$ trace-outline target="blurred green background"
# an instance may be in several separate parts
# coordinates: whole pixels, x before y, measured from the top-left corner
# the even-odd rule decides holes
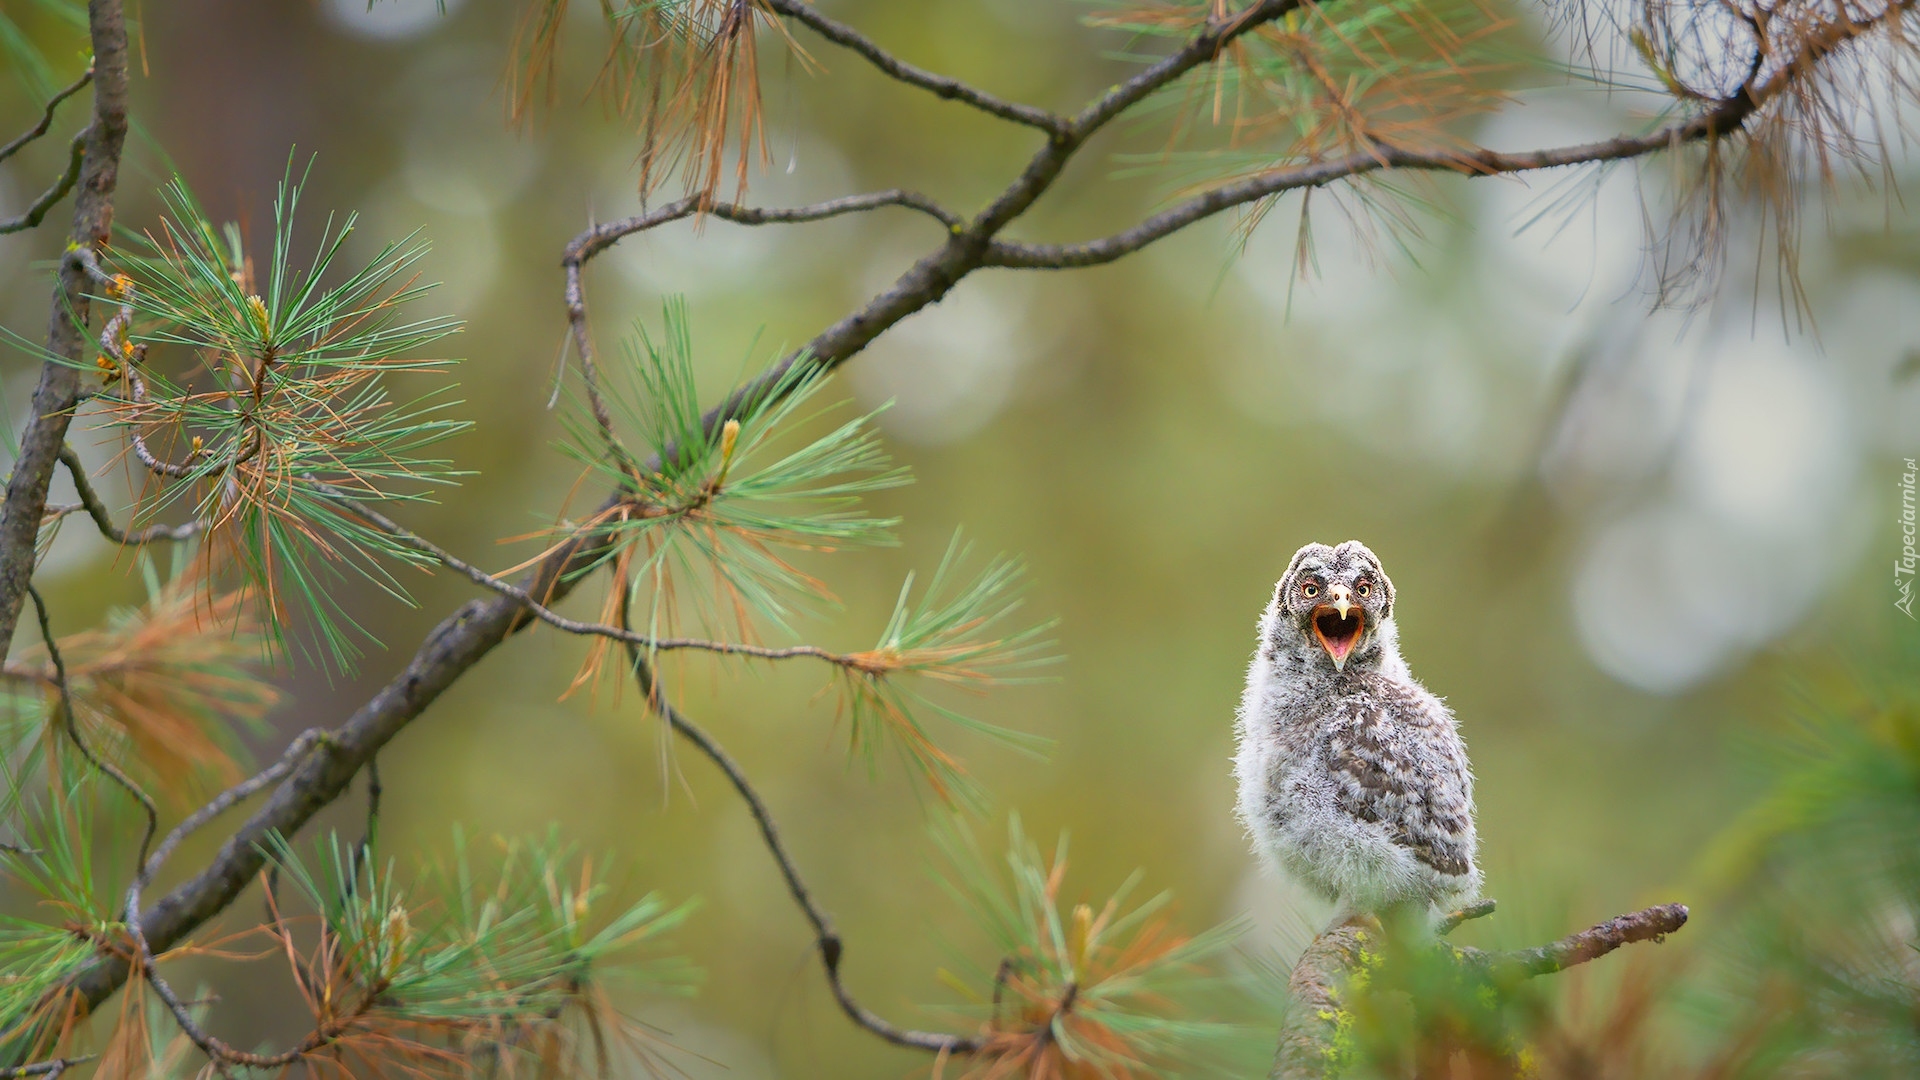
[[[1699,854],[1758,789],[1748,750],[1790,719],[1780,691],[1804,666],[1914,650],[1914,625],[1892,611],[1899,458],[1920,453],[1920,228],[1888,193],[1842,182],[1804,235],[1805,313],[1784,306],[1744,219],[1714,303],[1651,315],[1640,199],[1661,200],[1659,165],[1641,172],[1436,183],[1409,250],[1348,224],[1333,192],[1314,196],[1318,269],[1295,280],[1296,198],[1247,238],[1218,218],[1108,268],[1060,273],[983,271],[852,361],[835,388],[863,408],[895,400],[879,423],[918,483],[873,501],[905,521],[900,548],[811,560],[845,605],[801,630],[829,648],[865,647],[878,632],[904,572],[932,569],[954,528],[1031,564],[1030,613],[1061,618],[1059,679],[969,704],[985,719],[1055,740],[1046,762],[939,729],[996,799],[990,841],[1013,808],[1041,841],[1072,832],[1070,891],[1098,900],[1137,866],[1195,928],[1250,912],[1255,950],[1296,946],[1324,915],[1256,870],[1231,814],[1232,719],[1256,617],[1292,550],[1309,540],[1365,539],[1397,584],[1403,647],[1417,675],[1456,709],[1476,767],[1487,891],[1503,908],[1476,940],[1542,940],[1647,902],[1689,901],[1705,934],[1716,916],[1692,883]],[[303,3],[185,0],[143,6],[134,142],[117,221],[150,225],[156,187],[177,168],[214,216],[262,234],[287,160],[316,155],[305,211],[359,211],[364,252],[418,228],[433,245],[424,274],[445,283],[424,305],[468,320],[453,349],[472,430],[448,449],[475,477],[406,523],[494,570],[534,553],[499,541],[552,523],[575,479],[550,401],[564,331],[559,250],[583,226],[637,210],[634,128],[587,94],[604,42],[593,5],[577,4],[555,101],[523,132],[505,122],[504,81],[518,5],[495,0]],[[500,648],[381,756],[388,854],[444,853],[453,821],[478,834],[562,830],[590,852],[613,852],[628,890],[704,899],[676,944],[707,972],[695,999],[633,1002],[695,1076],[902,1075],[926,1063],[853,1030],[829,998],[805,927],[742,807],[703,760],[669,745],[631,692],[563,695],[586,643],[537,629]],[[846,980],[866,1003],[903,1025],[938,1026],[956,953],[991,969],[981,935],[940,888],[927,800],[891,760],[874,776],[850,764],[819,672],[692,662],[668,671],[685,703],[752,772],[847,943]],[[588,271],[595,333],[604,354],[670,292],[688,295],[710,395],[863,302],[941,238],[924,217],[887,212],[781,229],[684,222],[623,243]],[[852,57],[800,32],[815,70],[762,42],[771,167],[754,173],[750,201],[770,206],[903,185],[969,212],[1006,182],[1035,146],[1033,135],[886,82]],[[1067,111],[1124,75],[1119,38],[1083,26],[1084,5],[1046,0],[833,0],[821,5],[911,60],[1015,98]],[[287,670],[277,732],[340,723],[473,588],[445,576],[409,578],[417,610],[359,586],[347,605],[383,642],[351,677]],[[1170,196],[1165,175],[1117,173],[1113,155],[1163,146],[1159,126],[1131,123],[1086,154],[1016,235],[1070,240],[1123,228]],[[1478,125],[1481,140],[1503,148],[1569,142],[1641,124],[1634,96],[1547,85]],[[47,564],[64,632],[141,593],[104,541],[70,528]],[[236,1044],[297,1038],[306,1016],[280,970],[219,967],[220,1023]],[[41,337],[64,205],[37,232],[0,238],[0,320],[28,338]],[[0,213],[17,212],[56,171],[65,141],[49,139],[0,168]],[[2,11],[72,75],[81,39],[33,2],[4,0]],[[23,80],[0,78],[0,133],[26,127],[37,110]],[[4,358],[6,410],[19,423],[36,366],[16,350]],[[342,804],[322,821],[357,834],[359,806]],[[115,451],[79,437],[96,464]]]

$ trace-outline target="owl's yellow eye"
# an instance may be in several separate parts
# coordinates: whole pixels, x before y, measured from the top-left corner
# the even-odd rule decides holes
[[[1311,598],[1317,595],[1319,591],[1319,586],[1312,582],[1307,582],[1302,585],[1301,590],[1303,597]]]
[[[1356,590],[1357,595],[1363,598],[1368,596],[1370,591],[1370,583],[1364,580],[1357,583]]]

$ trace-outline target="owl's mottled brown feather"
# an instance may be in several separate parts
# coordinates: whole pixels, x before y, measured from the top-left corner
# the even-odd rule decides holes
[[[1260,622],[1260,637],[1240,712],[1240,750],[1235,763],[1240,785],[1240,814],[1262,855],[1352,914],[1406,904],[1453,904],[1478,892],[1471,772],[1453,717],[1442,702],[1415,682],[1399,654],[1392,615],[1393,589],[1372,552],[1352,541],[1335,548],[1310,544],[1297,553]],[[1346,610],[1330,610],[1330,602],[1346,601]]]

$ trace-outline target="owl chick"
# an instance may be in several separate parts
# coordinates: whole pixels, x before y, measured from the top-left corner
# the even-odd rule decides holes
[[[1373,552],[1356,540],[1334,547],[1312,542],[1295,553],[1258,624],[1259,637],[1238,714],[1238,813],[1261,856],[1336,904],[1335,926],[1356,915],[1394,910],[1444,911],[1476,896],[1482,880],[1477,865],[1471,771],[1454,718],[1442,702],[1413,679],[1398,650],[1393,587]]]

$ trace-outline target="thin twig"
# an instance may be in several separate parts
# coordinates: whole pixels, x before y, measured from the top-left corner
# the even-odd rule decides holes
[[[1507,153],[1477,148],[1433,151],[1415,151],[1380,144],[1342,157],[1284,167],[1212,189],[1150,217],[1138,225],[1102,239],[1069,244],[1035,244],[993,240],[986,255],[986,265],[1022,269],[1072,269],[1109,263],[1222,211],[1293,190],[1312,188],[1385,169],[1400,169],[1453,172],[1473,176],[1512,174],[1583,164],[1603,163],[1644,156],[1680,144],[1713,138],[1738,128],[1755,108],[1744,98],[1735,99],[1718,110],[1649,133],[1538,151]]]
[[[58,106],[90,83],[93,77],[93,66],[91,62],[80,77],[49,99],[39,121],[26,132],[0,147],[0,162],[4,162],[27,144],[45,135],[49,130]]]
[[[1450,934],[1465,922],[1491,916],[1497,908],[1496,900],[1483,898],[1475,901],[1445,916],[1435,928],[1436,935],[1444,937]]]
[[[35,609],[44,644],[55,672],[54,678],[66,733],[77,749],[92,766],[113,780],[139,802],[145,813],[148,822],[139,847],[135,866],[143,865],[157,830],[158,816],[156,804],[127,774],[93,750],[80,733],[73,704],[66,665],[51,628],[47,607],[37,587],[29,582],[26,589]]]
[[[11,1080],[11,1078],[40,1077],[50,1080],[56,1080],[68,1069],[94,1060],[98,1055],[83,1055],[9,1067],[0,1067],[0,1080]]]
[[[92,485],[82,462],[71,446],[64,446],[60,453],[60,460],[66,467],[82,500],[81,504],[104,537],[122,545],[140,545],[159,540],[186,541],[205,531],[211,523],[201,518],[176,526],[154,524],[135,531],[122,530],[114,524],[109,510]]]
[[[130,887],[125,907],[129,921],[137,921],[140,910],[139,896],[162,865],[184,839],[233,807],[281,780],[303,761],[312,748],[327,739],[324,729],[314,728],[303,732],[292,741],[279,759],[270,767],[222,792],[184,819],[156,845]]]
[[[391,519],[326,484],[312,483],[311,488],[391,537],[431,557],[483,587],[520,602],[540,620],[569,633],[604,637],[653,652],[691,650],[770,660],[816,658],[843,668],[861,668],[864,661],[852,654],[842,654],[811,645],[769,647],[696,638],[660,638],[641,634],[626,628],[575,620],[558,614],[520,588],[457,557],[439,545],[403,527]]]
[[[731,204],[716,204],[700,196],[687,197],[652,212],[590,227],[566,246],[562,262],[565,275],[565,299],[572,344],[581,361],[582,379],[591,413],[611,458],[631,475],[638,468],[617,433],[601,387],[596,355],[588,328],[582,266],[621,238],[694,215],[710,215],[740,225],[810,222],[889,206],[902,206],[930,215],[952,230],[959,227],[959,218],[919,193],[895,189],[887,191],[846,197],[794,208],[757,208]]]
[[[962,218],[922,194],[901,188],[884,191],[852,195],[797,207],[761,208],[729,203],[704,202],[698,197],[686,197],[647,213],[596,225],[576,236],[563,251],[563,265],[584,264],[623,237],[695,215],[707,215],[736,224],[749,225],[806,223],[891,206],[909,208],[934,218],[950,230],[962,224]]]
[[[184,838],[243,800],[280,781],[304,760],[311,748],[327,737],[322,729],[309,729],[295,739],[274,765],[221,793],[175,827],[142,863],[127,892],[122,911],[133,944],[133,962],[141,968],[143,976],[165,1003],[183,1032],[201,1049],[224,1075],[228,1064],[253,1064],[235,1060],[231,1048],[202,1029],[191,1014],[191,1003],[182,1001],[157,971],[157,963],[142,929],[142,892],[167,858]],[[305,1051],[298,1051],[279,1064],[289,1062]]]
[[[1672,903],[1649,908],[1616,917],[1547,945],[1529,949],[1490,953],[1462,950],[1477,962],[1487,965],[1495,974],[1506,973],[1529,977],[1556,973],[1601,957],[1625,945],[1647,941],[1660,942],[1666,935],[1680,930],[1688,922],[1689,910],[1684,904]]]
[[[926,90],[943,99],[958,101],[996,117],[1036,128],[1051,134],[1061,131],[1067,123],[1065,119],[1043,109],[1002,99],[947,76],[927,71],[898,59],[852,27],[829,18],[805,0],[767,0],[769,8],[807,26],[826,39],[859,55],[884,74],[901,82]]]
[[[857,1001],[841,980],[840,966],[845,946],[830,917],[817,903],[785,846],[770,811],[737,762],[716,741],[665,698],[644,655],[638,648],[628,643],[628,657],[637,683],[651,708],[678,734],[687,740],[719,768],[748,807],[790,893],[812,927],[830,987],[842,1010],[859,1026],[895,1045],[947,1055],[976,1052],[981,1044],[977,1038],[899,1028]],[[623,591],[619,606],[621,623],[627,621],[629,600]]]
[[[138,407],[148,404],[145,382],[139,370],[144,361],[147,346],[123,340],[134,319],[135,288],[130,279],[112,277],[102,268],[94,251],[85,248],[71,250],[68,255],[108,297],[119,294],[116,310],[99,335],[99,347],[102,359],[117,366],[113,369],[126,381],[129,400]],[[150,450],[143,435],[136,430],[129,432],[132,452],[145,468],[157,475],[173,479],[187,479],[197,474],[193,464],[182,465],[161,459]],[[255,425],[252,439],[244,449],[236,450],[231,460],[211,469],[201,471],[202,476],[213,476],[242,464],[256,455],[263,445],[263,432]]]
[[[91,128],[78,132],[70,142],[68,165],[58,179],[19,215],[0,220],[0,234],[14,233],[37,227],[50,209],[66,196],[77,183],[81,173]]]

